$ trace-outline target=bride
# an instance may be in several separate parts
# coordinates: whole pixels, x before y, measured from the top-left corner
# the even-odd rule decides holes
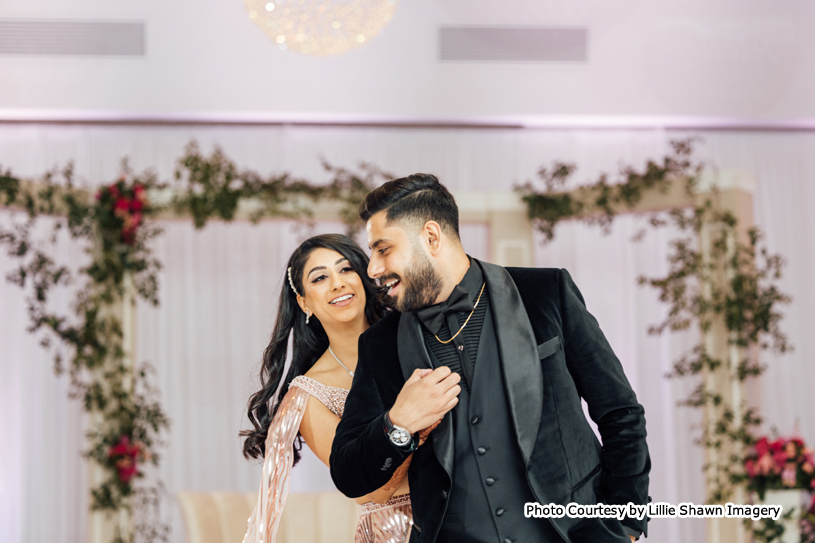
[[[299,449],[304,441],[323,463],[328,464],[333,439],[356,368],[358,337],[366,328],[380,319],[387,310],[381,301],[380,290],[367,275],[368,258],[356,243],[347,236],[326,234],[309,238],[295,250],[288,262],[286,282],[281,290],[278,313],[271,340],[264,352],[260,378],[262,388],[249,399],[248,415],[254,429],[240,432],[245,438],[243,451],[246,458],[263,458],[263,472],[257,505],[250,519],[244,543],[274,543],[288,492],[291,469],[300,458]],[[385,486],[356,500],[362,506],[355,539],[356,543],[401,543],[409,538],[412,522],[407,473],[410,462],[410,457]],[[283,376],[290,332],[292,336],[291,364],[287,373]],[[420,444],[427,436],[429,429],[420,435]]]

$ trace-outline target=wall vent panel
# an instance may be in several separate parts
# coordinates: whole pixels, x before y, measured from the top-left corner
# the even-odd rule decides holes
[[[587,50],[588,32],[587,28],[563,27],[465,27],[446,26],[439,28],[439,59],[443,61],[516,61],[539,62],[567,61],[578,62],[587,61]]]
[[[145,56],[145,23],[141,22],[60,20],[40,20],[0,19],[0,55],[86,56]]]

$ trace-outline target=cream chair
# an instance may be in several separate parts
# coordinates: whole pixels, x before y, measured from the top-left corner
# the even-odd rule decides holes
[[[308,494],[290,494],[279,526],[277,543],[352,543],[359,513],[357,503],[336,492]],[[253,511],[258,494],[178,492],[177,496],[184,518],[188,543],[241,543],[246,531],[247,521]]]

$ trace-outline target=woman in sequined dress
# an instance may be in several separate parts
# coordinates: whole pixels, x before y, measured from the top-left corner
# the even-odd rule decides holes
[[[274,543],[281,516],[286,500],[291,469],[300,457],[298,450],[304,441],[320,460],[327,465],[335,432],[340,419],[356,365],[358,337],[367,327],[380,319],[387,311],[381,300],[380,290],[367,275],[368,258],[356,243],[347,236],[326,234],[306,239],[290,257],[280,297],[278,314],[270,343],[264,352],[260,377],[262,388],[250,398],[248,415],[254,428],[240,433],[246,437],[243,448],[246,458],[263,458],[263,473],[257,505],[250,519],[244,543]],[[383,488],[356,500],[362,506],[355,543],[401,543],[409,538],[412,521],[407,474],[409,458]],[[292,337],[291,369],[283,376],[290,333]],[[282,379],[280,397],[273,401]]]

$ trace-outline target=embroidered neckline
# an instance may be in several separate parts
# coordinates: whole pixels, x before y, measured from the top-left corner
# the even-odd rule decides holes
[[[312,378],[305,375],[299,375],[292,380],[292,384],[293,382],[299,379],[304,379],[312,382],[322,387],[324,387],[342,391],[346,392],[346,393],[350,391],[350,389],[346,389],[342,387],[338,387],[324,384]]]

